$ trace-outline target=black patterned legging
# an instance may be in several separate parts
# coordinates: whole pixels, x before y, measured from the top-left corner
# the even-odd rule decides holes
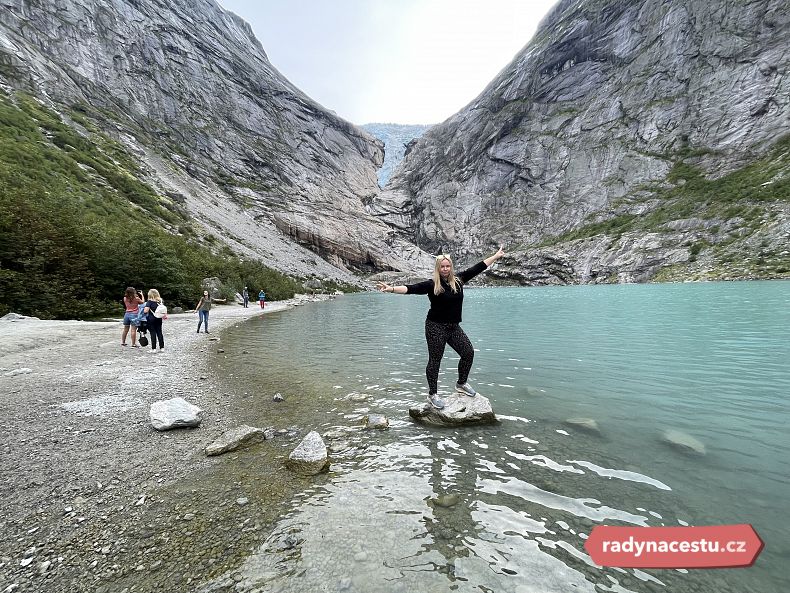
[[[428,348],[429,358],[426,368],[426,375],[430,394],[436,394],[438,390],[437,383],[441,360],[447,343],[460,357],[458,368],[458,383],[462,384],[466,383],[473,363],[474,355],[474,349],[468,337],[458,323],[437,323],[426,319],[425,326],[425,334]]]

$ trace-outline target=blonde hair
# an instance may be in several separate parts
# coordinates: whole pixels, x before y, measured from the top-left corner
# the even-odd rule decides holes
[[[453,263],[451,258],[445,254],[440,254],[436,259],[435,267],[433,275],[434,287],[434,294],[437,295],[441,294],[445,291],[441,283],[441,279],[439,271],[442,260],[447,260],[451,266],[450,272],[447,278],[447,281],[453,293],[457,293],[460,280],[455,276]]]
[[[161,304],[163,303],[163,299],[161,298],[160,294],[157,289],[150,289],[148,292],[148,299],[154,301],[155,301]]]

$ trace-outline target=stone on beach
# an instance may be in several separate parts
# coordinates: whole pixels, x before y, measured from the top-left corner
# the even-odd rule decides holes
[[[307,475],[314,475],[322,472],[328,464],[328,452],[325,443],[317,431],[310,431],[288,457],[287,467],[295,472]]]
[[[437,426],[459,426],[468,425],[491,424],[498,422],[492,409],[489,398],[479,395],[473,397],[453,394],[443,398],[445,402],[445,408],[440,410],[427,403],[409,408],[409,415],[415,420],[425,424]]]
[[[203,410],[181,398],[179,397],[167,400],[163,400],[155,402],[151,405],[150,412],[150,419],[153,427],[157,430],[161,431],[184,427],[198,427],[202,420]]]
[[[253,444],[261,442],[267,438],[264,429],[254,427],[246,425],[241,425],[225,432],[216,440],[205,448],[205,452],[207,456],[215,456]]]
[[[0,316],[0,321],[12,321],[10,322],[25,320],[29,320],[40,321],[39,317],[27,316],[11,312],[1,317]]]
[[[705,445],[695,438],[687,434],[677,430],[669,429],[662,434],[662,441],[685,453],[703,456],[706,454],[706,450]]]

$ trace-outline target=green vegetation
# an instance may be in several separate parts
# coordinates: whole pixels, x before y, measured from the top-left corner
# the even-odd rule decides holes
[[[253,291],[263,287],[272,300],[288,298],[303,288],[299,282],[253,261],[241,261],[228,248],[217,253],[198,243],[187,213],[180,204],[160,194],[143,182],[133,158],[116,142],[98,133],[79,107],[69,115],[92,133],[90,138],[81,135],[30,96],[19,94],[12,98],[0,93],[0,316],[11,311],[46,318],[87,318],[120,312],[119,300],[127,284],[144,289],[157,288],[170,306],[193,307],[198,298],[202,278],[216,276],[234,292],[246,285]]]
[[[666,179],[674,185],[668,188],[656,187],[642,187],[637,190],[652,194],[648,199],[660,199],[660,206],[645,215],[637,216],[626,214],[613,217],[607,220],[588,224],[542,243],[548,245],[605,234],[621,234],[629,231],[662,232],[669,221],[692,217],[727,220],[735,218],[743,219],[742,226],[752,231],[758,229],[767,213],[766,206],[776,201],[790,201],[790,136],[785,136],[776,143],[767,155],[735,171],[717,179],[707,179],[700,170],[682,159],[711,153],[701,149],[691,150],[686,148],[676,156],[676,160]]]

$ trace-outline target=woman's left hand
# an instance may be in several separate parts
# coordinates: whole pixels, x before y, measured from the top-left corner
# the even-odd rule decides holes
[[[389,289],[392,288],[387,283],[381,282],[377,282],[376,285],[377,289],[381,292],[391,292],[393,291]]]
[[[497,259],[499,259],[505,255],[505,253],[503,249],[503,246],[500,246],[499,249],[494,256]]]

